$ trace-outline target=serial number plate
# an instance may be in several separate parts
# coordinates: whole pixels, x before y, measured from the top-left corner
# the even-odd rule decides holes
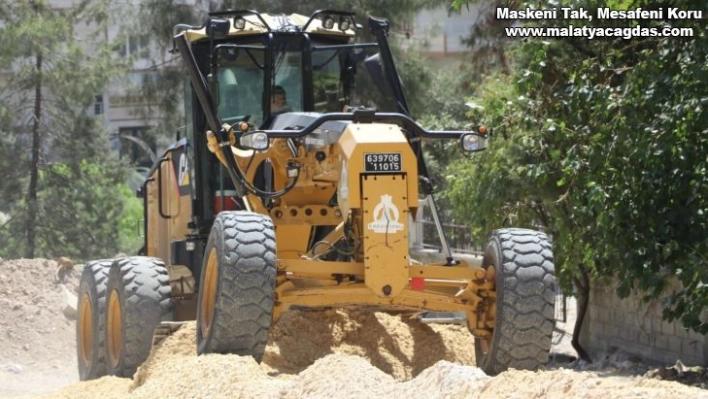
[[[381,173],[400,172],[402,171],[402,157],[400,153],[364,153],[365,167],[365,172]]]

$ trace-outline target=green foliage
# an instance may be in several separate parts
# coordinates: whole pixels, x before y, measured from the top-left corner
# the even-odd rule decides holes
[[[67,255],[80,259],[114,255],[118,244],[118,237],[115,227],[122,208],[117,189],[125,177],[125,167],[108,155],[108,140],[101,121],[89,114],[97,94],[104,91],[106,83],[120,71],[121,65],[107,45],[90,33],[81,39],[74,36],[74,26],[89,26],[101,33],[105,28],[107,1],[100,0],[79,2],[66,9],[53,9],[47,1],[1,2],[0,33],[4,38],[0,45],[0,66],[6,69],[0,90],[0,172],[3,178],[0,184],[0,211],[9,214],[9,221],[0,227],[0,256],[15,257],[27,255],[49,257]],[[32,147],[38,150],[33,157]]]
[[[708,75],[708,38],[700,20],[680,24],[694,27],[694,38],[635,38],[631,40],[529,40],[515,44],[513,56],[517,68],[509,78],[490,78],[474,100],[485,106],[484,122],[497,129],[487,151],[473,156],[474,160],[451,166],[450,173],[456,176],[449,193],[461,215],[474,221],[477,235],[506,223],[547,229],[554,237],[557,267],[566,284],[584,267],[597,277],[613,274],[621,281],[617,292],[624,297],[634,290],[643,293],[646,299],[664,298],[665,315],[669,320],[680,318],[685,326],[706,334],[708,325],[700,316],[708,304],[707,285],[708,221],[708,157],[707,115],[703,110],[708,91],[703,83]],[[675,292],[665,292],[669,275],[677,276],[684,288]],[[613,2],[575,1],[574,6],[616,6]],[[675,6],[695,9],[696,4],[676,0]],[[631,6],[651,7],[655,1],[638,1]]]
[[[143,204],[141,199],[137,198],[134,192],[126,185],[124,184],[119,186],[120,201],[123,207],[119,220],[119,241],[118,248],[120,252],[127,254],[137,254],[139,250],[144,244],[144,239],[139,235],[145,233],[137,226],[143,226]]]
[[[402,19],[412,17],[415,13],[424,8],[447,4],[447,0],[401,0],[394,2],[390,2],[370,0],[363,0],[354,2],[343,0],[294,0],[286,2],[275,0],[208,0],[210,10],[241,9],[255,9],[261,12],[274,13],[299,13],[305,15],[309,15],[316,10],[325,9],[351,11],[356,13],[360,23],[364,24],[368,15],[387,18],[396,23]]]
[[[41,185],[38,198],[40,203],[37,231],[37,252],[40,256],[50,258],[61,256],[68,256],[76,260],[86,260],[102,257],[112,257],[119,251],[121,242],[119,231],[116,226],[123,212],[124,198],[122,194],[124,175],[123,170],[108,162],[94,163],[87,161],[80,161],[77,169],[65,163],[56,163],[41,173]],[[24,252],[24,237],[17,232],[22,231],[25,220],[25,212],[16,212],[10,222],[0,230],[0,242],[8,243],[0,248],[2,257],[20,257]],[[16,208],[21,211],[25,204],[18,203]]]
[[[443,68],[437,67],[423,61],[423,57],[413,56],[407,58],[401,69],[402,77],[407,93],[415,93],[408,98],[416,121],[429,130],[463,130],[469,123],[466,113],[468,109],[464,103],[464,93],[470,93],[468,77],[461,65],[453,65]],[[458,162],[465,157],[459,149],[459,142],[450,140],[426,140],[424,144],[424,153],[426,164],[435,192],[436,204],[445,223],[457,223],[452,204],[446,193],[449,180],[446,170],[447,166]],[[419,61],[422,65],[412,68],[408,65]]]

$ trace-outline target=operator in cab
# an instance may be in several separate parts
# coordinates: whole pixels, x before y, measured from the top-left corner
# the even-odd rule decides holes
[[[270,104],[271,111],[271,115],[276,115],[292,111],[287,105],[287,100],[286,93],[283,87],[279,85],[273,87],[271,99],[271,106]]]

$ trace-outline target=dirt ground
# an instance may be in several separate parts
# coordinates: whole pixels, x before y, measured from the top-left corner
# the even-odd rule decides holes
[[[132,379],[106,377],[90,382],[78,382],[73,315],[63,308],[67,294],[77,288],[81,267],[56,278],[56,261],[40,260],[0,261],[0,397],[91,398],[153,398],[157,397],[212,398],[337,398],[406,397],[439,398],[585,398],[608,397],[639,398],[708,398],[708,390],[658,378],[676,378],[672,369],[655,369],[615,356],[589,365],[579,362],[568,363],[574,353],[568,342],[572,328],[572,305],[568,323],[558,323],[552,353],[552,361],[547,370],[533,372],[512,370],[491,378],[474,366],[473,340],[465,328],[455,325],[424,324],[402,316],[343,309],[286,313],[274,329],[263,361],[260,365],[251,359],[232,355],[196,356],[194,323],[189,323],[158,346]],[[706,383],[702,375],[692,383]]]
[[[19,394],[46,392],[72,383],[78,380],[75,343],[75,323],[63,314],[62,308],[66,300],[67,291],[77,290],[81,271],[79,266],[65,276],[57,276],[57,263],[51,260],[39,260],[13,260],[0,262],[0,396]],[[63,277],[64,283],[58,281],[57,277]]]

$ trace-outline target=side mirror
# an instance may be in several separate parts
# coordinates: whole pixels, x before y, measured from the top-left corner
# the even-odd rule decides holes
[[[377,53],[367,58],[364,62],[365,66],[369,74],[383,96],[388,99],[392,99],[394,97],[392,88],[386,76],[384,66],[379,53]]]
[[[461,146],[463,150],[467,152],[475,152],[484,150],[487,146],[487,137],[473,133],[469,133],[461,136],[460,141]]]
[[[227,37],[230,30],[231,26],[230,20],[226,19],[216,18],[211,18],[206,25],[206,33],[210,38],[215,39],[222,39]]]
[[[266,132],[260,131],[252,131],[244,134],[240,136],[239,141],[239,146],[244,149],[251,150],[262,151],[268,149],[270,144],[269,138]]]

